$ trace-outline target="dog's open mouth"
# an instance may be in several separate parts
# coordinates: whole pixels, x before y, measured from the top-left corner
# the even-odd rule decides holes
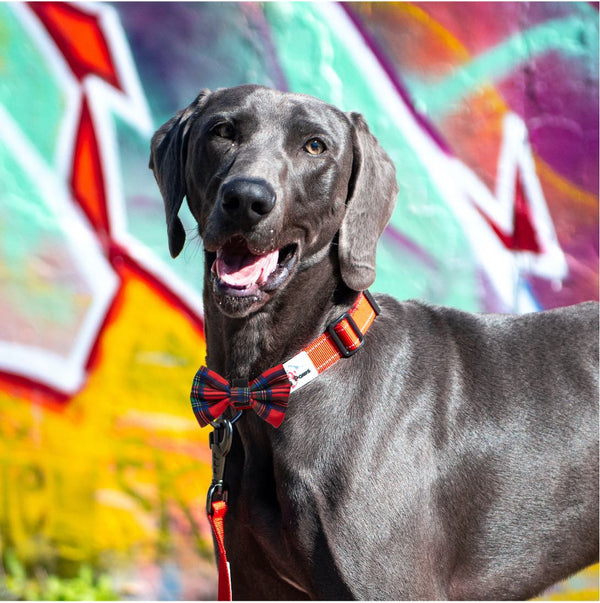
[[[256,295],[260,291],[272,291],[280,287],[287,279],[296,263],[298,246],[293,243],[271,252],[261,253],[250,249],[246,240],[242,237],[236,236],[228,241],[214,253],[209,256],[213,258],[211,270],[219,290],[227,295],[240,296]]]

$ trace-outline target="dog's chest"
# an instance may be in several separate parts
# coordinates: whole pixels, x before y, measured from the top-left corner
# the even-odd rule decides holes
[[[304,594],[310,593],[311,576],[315,570],[311,566],[318,524],[314,494],[309,486],[301,476],[284,471],[275,465],[269,455],[255,455],[254,459],[245,461],[243,466],[231,467],[231,477],[235,476],[239,480],[236,486],[230,489],[230,502],[226,526],[226,544],[231,565],[241,564],[247,568],[249,563],[254,566],[252,570],[259,580],[262,573],[269,580],[278,579]]]

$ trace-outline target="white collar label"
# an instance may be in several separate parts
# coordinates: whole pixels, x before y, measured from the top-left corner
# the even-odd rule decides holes
[[[316,378],[319,374],[314,364],[306,352],[302,351],[291,359],[283,364],[284,369],[286,372],[291,385],[290,393],[302,387]]]

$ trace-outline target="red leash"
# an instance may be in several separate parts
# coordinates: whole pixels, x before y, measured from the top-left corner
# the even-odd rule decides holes
[[[364,335],[380,311],[378,306],[367,290],[359,295],[351,310],[329,324],[326,331],[297,355],[283,365],[291,385],[292,392],[311,381],[342,357],[349,357],[358,351],[363,345]],[[230,566],[227,560],[224,539],[224,519],[227,512],[227,490],[224,483],[225,459],[230,450],[233,437],[233,425],[243,412],[239,411],[232,419],[225,419],[223,415],[211,423],[215,429],[209,436],[212,459],[213,478],[207,496],[207,512],[218,551],[218,601],[232,601],[232,592]],[[200,404],[205,402],[205,398],[200,398],[197,387],[193,394],[192,404],[196,415],[201,425],[208,423],[204,412],[199,416]],[[235,409],[236,405],[233,400],[231,404]],[[227,389],[234,389],[229,387],[224,379]]]
[[[227,560],[224,539],[224,519],[227,512],[228,493],[224,483],[225,459],[231,448],[233,436],[233,423],[243,414],[239,411],[236,416],[231,420],[221,417],[212,423],[214,429],[209,435],[209,443],[212,453],[212,481],[207,496],[206,508],[209,521],[211,525],[218,553],[218,601],[232,601],[232,595],[231,579],[229,562]],[[215,497],[220,497],[220,500],[215,500]]]
[[[207,515],[212,528],[218,551],[218,601],[232,601],[232,594],[230,568],[229,563],[227,560],[224,542],[224,520],[227,510],[227,504],[225,500],[212,502],[211,508],[211,512]]]

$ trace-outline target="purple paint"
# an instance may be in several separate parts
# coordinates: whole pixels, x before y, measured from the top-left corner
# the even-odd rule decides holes
[[[499,84],[498,88],[511,109],[525,120],[534,152],[557,172],[577,186],[593,193],[598,194],[598,164],[599,160],[598,145],[598,84],[597,65],[589,65],[579,57],[570,57],[555,51],[529,61]]]
[[[141,82],[153,116],[160,122],[191,102],[202,88],[212,89],[248,83],[248,73],[253,73],[253,82],[286,89],[287,85],[269,38],[261,37],[266,33],[264,19],[261,11],[232,2],[118,2],[113,5],[125,29]]]

